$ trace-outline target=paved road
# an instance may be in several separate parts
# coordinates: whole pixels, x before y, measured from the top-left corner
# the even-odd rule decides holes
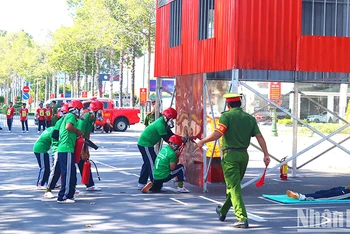
[[[249,215],[250,230],[236,230],[227,226],[234,221],[233,212],[229,214],[225,222],[219,222],[215,210],[215,206],[224,201],[225,186],[221,184],[209,184],[207,193],[203,193],[202,189],[189,184],[185,184],[192,192],[188,194],[179,194],[174,191],[175,187],[172,182],[167,183],[165,192],[157,194],[142,194],[136,187],[139,170],[142,162],[136,143],[143,127],[135,126],[123,133],[104,134],[98,133],[92,135],[92,140],[100,146],[98,150],[92,152],[92,158],[97,164],[102,180],[97,182],[96,173],[94,177],[97,185],[104,190],[97,192],[89,192],[74,204],[57,204],[55,200],[43,199],[43,192],[34,189],[38,170],[37,162],[31,148],[39,135],[33,132],[27,133],[0,131],[0,233],[134,233],[247,233],[294,233],[303,231],[326,232],[340,231],[344,229],[326,229],[318,230],[298,227],[298,209],[300,214],[302,208],[312,209],[321,213],[328,209],[332,214],[336,211],[344,213],[343,219],[350,218],[350,214],[346,217],[346,209],[348,205],[339,204],[311,205],[304,206],[296,205],[282,205],[262,198],[261,194],[282,194],[288,189],[295,189],[301,192],[309,192],[334,186],[349,184],[349,175],[318,170],[316,165],[312,170],[303,170],[298,173],[298,178],[291,178],[287,181],[280,181],[278,171],[267,176],[265,186],[257,188],[253,184],[243,189],[243,195]],[[254,149],[250,149],[251,159],[246,175],[245,182],[262,172],[262,155]],[[272,151],[280,155],[285,154],[284,143],[290,143],[289,138],[282,135],[277,138],[266,137],[270,146],[276,145]],[[83,190],[78,173],[78,189]]]

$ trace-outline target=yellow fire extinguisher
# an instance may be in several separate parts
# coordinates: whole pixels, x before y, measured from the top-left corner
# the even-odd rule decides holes
[[[280,179],[283,180],[287,180],[288,178],[288,165],[287,163],[280,166]],[[287,156],[281,159],[281,163],[285,161],[287,157]]]

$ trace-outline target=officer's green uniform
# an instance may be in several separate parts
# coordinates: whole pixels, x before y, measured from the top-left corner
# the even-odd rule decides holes
[[[220,125],[227,127],[222,137],[224,156],[221,163],[223,170],[226,186],[226,200],[220,211],[222,214],[226,215],[233,204],[235,215],[239,221],[244,221],[248,219],[242,196],[240,183],[244,176],[248,164],[249,156],[246,149],[249,147],[251,137],[261,133],[260,131],[255,118],[242,110],[241,108],[232,108],[228,111],[223,113],[220,118],[218,127],[216,130],[220,132]],[[229,152],[225,152],[226,149]]]
[[[155,113],[153,112],[151,112],[147,114],[144,121],[144,124],[146,127],[155,121]],[[163,116],[161,115],[163,114],[159,114],[159,117]]]
[[[52,116],[53,114],[52,119],[52,126],[54,126],[58,120],[58,116],[57,115],[58,109],[56,105],[52,107]]]

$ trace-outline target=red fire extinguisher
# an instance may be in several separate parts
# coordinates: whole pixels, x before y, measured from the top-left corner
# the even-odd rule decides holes
[[[76,141],[74,152],[75,158],[75,163],[79,163],[81,154],[84,144],[84,138],[80,136],[80,137],[77,138]]]
[[[84,184],[88,184],[89,182],[91,171],[91,164],[89,160],[88,160],[84,162],[83,169],[82,178],[81,183]]]
[[[288,178],[288,164],[286,163],[280,166],[280,179],[283,180],[287,180]],[[281,163],[285,161],[287,157],[287,156],[281,159]]]

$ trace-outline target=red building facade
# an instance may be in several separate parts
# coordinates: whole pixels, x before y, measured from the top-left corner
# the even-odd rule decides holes
[[[322,0],[318,1],[306,0],[200,0],[176,0],[168,1],[162,6],[157,8],[155,73],[155,77],[168,77],[236,69],[269,70],[305,72],[315,72],[350,73],[350,53],[349,22],[348,17],[350,9],[346,0]],[[172,23],[172,8],[177,2],[181,2],[180,27],[180,43],[175,46],[169,46],[172,36],[170,32]],[[201,5],[207,4],[213,10],[213,36],[203,39],[199,36],[203,19],[200,12],[204,12]],[[341,25],[335,30],[336,25]]]

